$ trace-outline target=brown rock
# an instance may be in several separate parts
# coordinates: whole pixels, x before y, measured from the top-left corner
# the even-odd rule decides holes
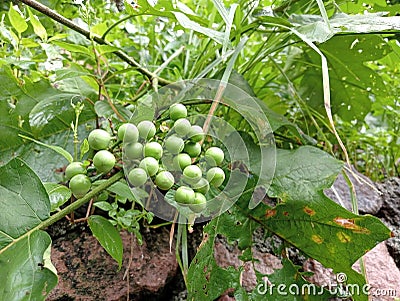
[[[366,277],[368,282],[371,287],[370,292],[372,301],[394,301],[395,297],[400,298],[400,272],[389,253],[384,242],[378,245],[364,256],[364,262],[366,269]],[[323,285],[327,286],[336,284],[336,278],[332,270],[324,267],[318,262],[312,259],[308,259],[303,266],[305,271],[309,271],[314,273],[314,275],[308,278],[309,281],[318,285]],[[359,265],[357,262],[353,267],[354,269],[359,271]]]
[[[378,245],[364,256],[364,261],[366,269],[368,283],[370,284],[371,288],[370,292],[373,300],[376,301],[391,301],[395,300],[395,297],[400,298],[400,272],[393,259],[390,255],[384,242]],[[357,267],[358,263],[354,266]]]
[[[124,246],[124,257],[122,269],[118,271],[118,265],[106,252],[92,235],[85,232],[79,237],[70,240],[62,239],[54,241],[52,252],[52,262],[58,271],[59,283],[49,296],[47,301],[64,300],[102,300],[113,301],[126,300],[128,293],[137,300],[147,295],[160,293],[169,281],[176,275],[178,268],[174,251],[169,252],[169,236],[168,231],[161,233],[150,233],[152,241],[145,241],[141,247],[128,232],[121,232]],[[130,256],[131,260],[128,277],[123,277],[128,266]],[[131,244],[133,240],[133,244],[131,254]]]

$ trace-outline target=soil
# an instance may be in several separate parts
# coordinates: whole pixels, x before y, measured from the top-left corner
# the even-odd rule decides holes
[[[124,260],[121,270],[117,264],[104,250],[90,232],[85,223],[71,225],[68,221],[64,220],[53,225],[48,231],[53,240],[52,260],[59,274],[59,284],[47,299],[48,301],[91,300],[119,301],[126,300],[145,301],[181,301],[186,300],[186,291],[182,275],[175,257],[175,246],[170,250],[169,241],[170,227],[162,227],[157,229],[143,228],[143,245],[139,245],[130,233],[122,232],[122,236],[124,244]],[[400,226],[400,178],[395,178],[376,185],[381,192],[380,208],[373,207],[374,214],[382,220],[397,236],[386,241],[386,247],[396,264],[400,269],[400,241],[398,230]],[[267,257],[270,263],[269,254],[273,252],[282,242],[278,237],[272,236],[266,240],[263,230],[257,230],[254,235],[255,242],[254,247],[260,258]],[[226,242],[223,237],[219,237],[217,243],[216,258],[222,266],[227,263],[226,258],[230,259],[232,265],[237,264],[237,250]],[[192,258],[202,239],[202,225],[198,225],[189,237],[189,257]],[[310,264],[302,253],[294,248],[289,250],[289,257],[297,264],[305,267]],[[220,300],[235,300],[227,295],[221,296]],[[249,275],[249,285],[253,285],[251,277]]]

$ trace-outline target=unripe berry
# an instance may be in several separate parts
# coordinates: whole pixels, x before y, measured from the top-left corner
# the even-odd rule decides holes
[[[190,188],[186,186],[182,186],[178,188],[175,194],[175,201],[182,204],[191,204],[193,201],[195,197],[195,192]]]
[[[88,176],[82,174],[78,174],[74,176],[70,179],[69,185],[69,189],[70,187],[71,191],[76,198],[81,198],[90,190],[91,186],[91,182]]]
[[[199,142],[204,138],[204,134],[203,130],[200,126],[196,125],[192,125],[190,130],[188,134],[188,139],[189,137],[191,141],[195,142]]]
[[[68,180],[72,178],[74,176],[78,174],[86,174],[86,169],[81,162],[72,162],[66,167],[65,171],[65,175]]]
[[[155,158],[151,157],[145,157],[144,160],[143,158],[139,164],[139,167],[145,170],[149,176],[153,176],[157,173],[159,169],[159,165],[157,160]]]
[[[134,124],[129,123],[125,123],[121,125],[118,130],[118,138],[125,143],[134,143],[138,141],[139,136],[139,132],[137,128]]]
[[[159,189],[160,188],[162,190],[167,190],[171,188],[174,184],[174,177],[170,172],[166,171],[162,171],[158,173],[155,179],[155,183]]]
[[[171,105],[171,107],[169,109],[169,114],[171,119],[174,120],[178,120],[178,119],[187,117],[187,111],[186,107],[183,104],[178,103]]]
[[[107,149],[111,140],[111,136],[107,131],[100,129],[96,129],[92,131],[91,131],[88,137],[88,142],[90,147],[95,150],[100,150]]]
[[[191,124],[190,124],[189,120],[185,119],[186,118],[183,118],[176,120],[173,127],[177,135],[181,136],[182,137],[186,136],[189,132],[191,128]]]
[[[221,168],[217,167],[213,167],[207,171],[207,179],[209,183],[215,187],[217,187],[221,186],[225,179],[225,174],[223,170]]]
[[[135,168],[130,171],[128,175],[128,179],[131,184],[136,187],[141,186],[145,184],[148,178],[148,176],[145,170],[139,167],[140,168]]]
[[[143,139],[147,140],[153,137],[156,133],[156,128],[154,124],[150,121],[144,120],[146,121],[141,121],[137,126],[137,128],[139,132],[139,136]]]
[[[143,149],[143,153],[144,157],[152,157],[158,160],[162,157],[163,152],[163,148],[162,147],[159,143],[155,142],[148,142],[150,143],[146,143]]]
[[[181,138],[175,135],[173,135],[165,139],[165,148],[172,154],[176,154],[181,153],[184,147],[184,140]]]
[[[98,152],[97,152],[93,158],[93,164],[99,173],[108,173],[114,166],[116,162],[115,156],[110,152],[106,150],[102,150]]]

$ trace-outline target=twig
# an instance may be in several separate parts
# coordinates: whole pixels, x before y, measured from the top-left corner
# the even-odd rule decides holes
[[[64,17],[55,11],[40,3],[34,0],[19,0],[19,1],[40,12],[54,20],[81,34],[87,38],[87,39],[92,40],[99,44],[113,46],[115,46],[106,41],[102,38],[79,26],[70,20]],[[116,55],[121,59],[130,65],[136,67],[138,71],[147,77],[152,81],[153,79],[157,78],[160,85],[168,85],[173,83],[165,79],[159,77],[142,66],[126,53],[120,50],[113,52]]]
[[[126,270],[123,276],[123,279],[127,278],[127,301],[131,300],[130,299],[129,294],[130,296],[130,277],[129,273],[131,265],[133,261],[134,244],[135,238],[132,233],[130,233],[131,239],[130,249],[130,253],[129,260],[127,265]]]
[[[226,85],[221,85],[223,84],[219,85],[217,92],[210,109],[204,124],[203,127],[204,134],[208,132],[211,121],[217,107],[221,100],[226,87]],[[202,143],[203,143],[203,141],[199,142]]]

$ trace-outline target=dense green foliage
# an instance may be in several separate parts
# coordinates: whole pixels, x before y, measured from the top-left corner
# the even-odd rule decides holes
[[[31,5],[36,1],[1,2],[0,10],[0,262],[5,271],[0,278],[23,271],[21,279],[12,282],[0,281],[0,300],[44,300],[46,295],[56,284],[55,271],[49,259],[50,237],[42,230],[91,200],[102,215],[94,215],[87,219],[93,233],[111,256],[122,264],[122,243],[117,231],[125,229],[134,233],[140,242],[142,219],[151,223],[153,216],[139,199],[149,198],[148,191],[129,187],[122,173],[120,140],[124,130],[117,131],[135,113],[137,122],[155,119],[156,129],[139,126],[132,139],[149,138],[162,141],[172,125],[162,113],[158,116],[146,106],[145,97],[167,85],[188,79],[221,79],[241,89],[256,99],[274,134],[276,145],[276,170],[267,194],[274,202],[251,206],[263,163],[262,144],[249,121],[240,113],[246,111],[267,133],[269,127],[247,108],[230,96],[216,107],[209,99],[196,99],[186,104],[189,112],[175,111],[170,118],[177,121],[176,133],[182,136],[199,131],[182,124],[181,118],[211,114],[224,120],[240,133],[248,153],[247,161],[221,166],[228,178],[246,186],[244,191],[232,189],[219,197],[228,204],[231,199],[239,199],[229,210],[213,219],[204,229],[206,237],[190,268],[186,252],[186,229],[179,224],[178,239],[182,252],[181,265],[191,300],[213,300],[232,287],[237,300],[266,300],[257,290],[247,291],[242,287],[240,269],[218,267],[213,256],[214,241],[221,234],[243,251],[241,261],[255,263],[252,253],[252,234],[259,227],[265,228],[268,236],[276,235],[308,256],[339,272],[347,274],[349,283],[363,285],[366,279],[350,267],[354,262],[379,242],[390,237],[390,232],[377,218],[350,213],[323,195],[323,190],[331,185],[348,158],[359,170],[376,179],[399,174],[400,142],[400,123],[398,65],[400,54],[398,4],[378,0],[369,2],[296,0],[292,1],[141,1],[121,7],[110,1],[66,1],[44,0],[40,2],[73,22],[67,26],[61,18],[37,12]],[[74,193],[79,200],[67,206],[72,194],[64,170],[73,161],[82,161],[92,181],[91,192]],[[307,283],[303,273],[278,249],[276,255],[282,257],[282,268],[268,277],[278,284]],[[92,167],[94,150],[109,148],[117,157],[101,168],[102,159]],[[203,135],[183,149],[195,157]],[[97,140],[87,135],[99,127],[108,134]],[[170,147],[173,154],[182,151],[181,140],[175,139]],[[191,164],[190,159],[182,157],[173,164],[183,167]],[[221,162],[224,156],[219,152],[208,157]],[[207,194],[219,194],[218,188],[207,186]],[[231,145],[219,145],[223,151],[235,145],[231,138]],[[367,295],[353,296],[354,300],[367,300]],[[257,279],[261,282],[265,275],[256,270]],[[219,142],[211,140],[203,141],[208,147]],[[167,193],[166,200],[173,201],[174,193]],[[203,206],[203,198],[197,197],[198,204]],[[142,148],[130,151],[142,154]],[[299,295],[296,300],[307,298]]]

